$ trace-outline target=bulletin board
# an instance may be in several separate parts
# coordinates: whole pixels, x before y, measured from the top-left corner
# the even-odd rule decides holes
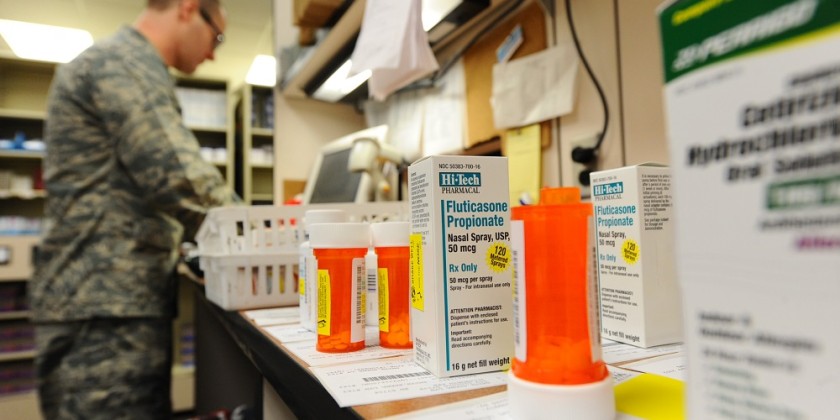
[[[496,50],[516,26],[521,25],[523,33],[523,42],[512,57],[512,60],[547,49],[545,14],[541,6],[536,2],[530,2],[513,17],[502,23],[465,52],[463,59],[466,83],[467,135],[464,146],[468,148],[487,141],[503,138],[504,130],[496,130],[493,121],[493,114],[490,102],[492,90],[492,80],[493,66],[496,62]],[[550,122],[541,122],[541,139],[543,147],[547,147],[551,142]]]

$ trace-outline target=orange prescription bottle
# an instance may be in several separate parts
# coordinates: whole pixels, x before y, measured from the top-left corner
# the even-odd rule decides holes
[[[613,419],[615,415],[614,396],[611,377],[601,356],[597,287],[592,219],[593,209],[591,203],[581,203],[578,188],[548,188],[541,190],[540,205],[512,208],[511,235],[515,277],[514,300],[515,355],[509,377],[508,391],[513,418],[541,418],[587,420]]]
[[[317,318],[317,336],[316,351],[334,353],[355,351],[365,348],[365,258],[370,242],[370,229],[368,223],[317,223],[309,226],[310,242],[317,264],[318,303]]]
[[[383,222],[371,224],[371,238],[378,260],[379,323],[380,337],[380,346],[388,348],[408,349],[413,347],[410,331],[409,284],[409,222]]]

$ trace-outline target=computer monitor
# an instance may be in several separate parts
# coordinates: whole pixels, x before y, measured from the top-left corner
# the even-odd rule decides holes
[[[348,169],[351,153],[355,140],[361,138],[372,138],[384,143],[387,135],[387,126],[378,126],[349,134],[331,142],[321,148],[315,160],[305,187],[303,199],[303,204],[354,202],[358,203],[372,201],[374,192],[370,174],[364,171],[352,172]]]

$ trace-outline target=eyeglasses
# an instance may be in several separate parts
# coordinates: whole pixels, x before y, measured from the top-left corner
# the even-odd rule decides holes
[[[209,13],[204,8],[199,8],[199,12],[204,21],[212,28],[215,33],[214,48],[216,48],[220,45],[225,41],[225,35],[218,27],[214,22],[212,18]]]

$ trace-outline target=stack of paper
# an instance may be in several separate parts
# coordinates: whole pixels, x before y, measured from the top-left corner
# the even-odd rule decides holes
[[[380,101],[399,89],[437,70],[439,66],[429,45],[427,35],[422,25],[420,0],[401,1],[385,0],[367,0],[360,34],[351,58],[352,64],[350,72],[351,76],[366,70],[371,70],[372,74],[368,82],[371,96]]]

